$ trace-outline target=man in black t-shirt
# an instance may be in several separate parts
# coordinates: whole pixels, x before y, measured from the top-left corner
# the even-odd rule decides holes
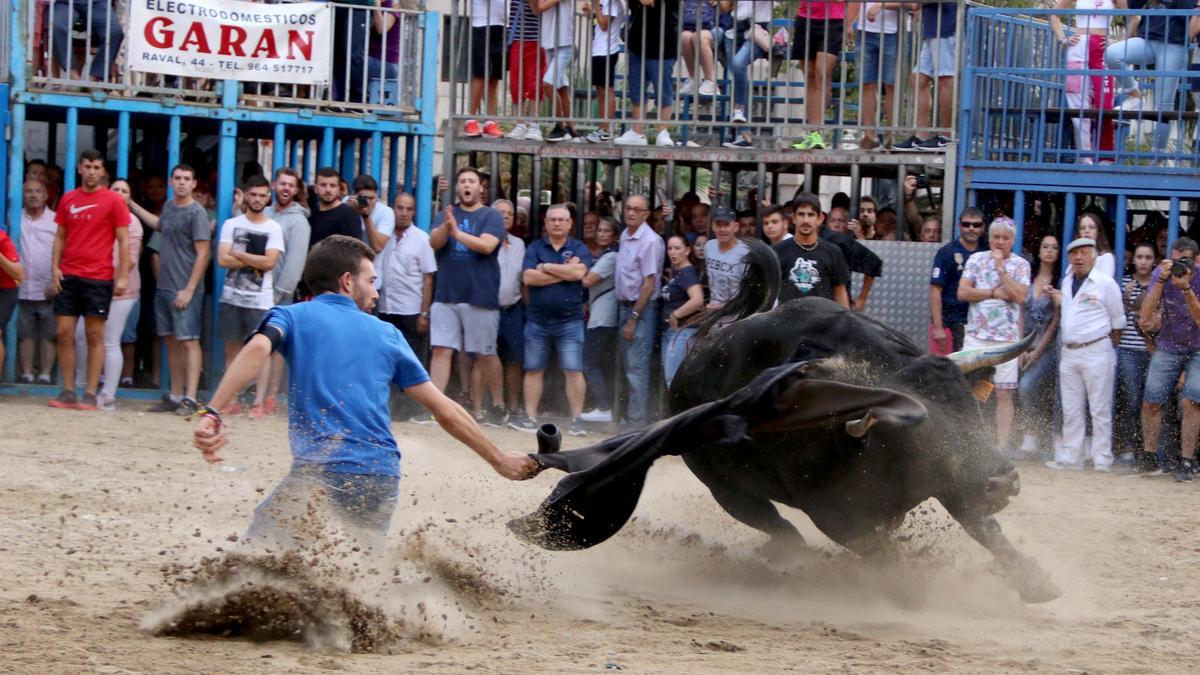
[[[818,230],[824,218],[818,198],[812,193],[802,193],[793,201],[795,233],[794,238],[781,241],[772,247],[780,261],[782,277],[780,302],[806,297],[823,297],[837,302],[849,309],[848,287],[850,275],[844,255],[837,246],[822,240],[818,235]]]
[[[321,241],[331,235],[340,234],[362,240],[363,227],[361,218],[353,207],[341,202],[340,174],[333,167],[323,167],[317,170],[316,187],[318,203],[309,218],[310,231],[309,250]]]

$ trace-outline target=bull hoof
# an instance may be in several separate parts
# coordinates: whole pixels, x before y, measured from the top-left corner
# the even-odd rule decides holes
[[[757,554],[770,563],[779,564],[795,562],[807,552],[808,548],[806,543],[802,536],[798,534],[794,536],[773,536],[765,543],[758,547]]]
[[[1031,558],[1024,558],[1009,571],[1010,581],[1017,591],[1022,601],[1026,603],[1042,603],[1051,601],[1061,596],[1061,591],[1051,579],[1048,573],[1043,570],[1037,562]]]

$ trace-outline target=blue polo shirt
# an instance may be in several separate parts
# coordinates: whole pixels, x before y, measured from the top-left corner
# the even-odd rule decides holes
[[[390,383],[402,389],[429,381],[429,376],[398,329],[361,310],[350,297],[327,292],[309,302],[273,307],[263,321],[283,332],[283,341],[277,348],[289,366],[289,439],[295,462],[301,465],[318,465],[325,471],[400,477],[400,453],[391,431],[389,404]]]
[[[941,288],[943,326],[966,325],[969,303],[958,300],[957,293],[966,260],[974,253],[989,250],[986,243],[982,238],[975,250],[968,250],[958,238],[941,247],[935,255],[931,273],[930,284]]]
[[[581,282],[567,282],[563,281],[549,286],[529,287],[529,303],[526,311],[527,319],[539,323],[556,323],[583,319],[583,311],[585,292]],[[555,249],[547,238],[538,239],[530,243],[526,249],[523,269],[535,269],[539,263],[560,264],[566,263],[573,257],[577,257],[587,267],[591,267],[591,258],[587,248],[581,241],[568,237],[559,249]]]

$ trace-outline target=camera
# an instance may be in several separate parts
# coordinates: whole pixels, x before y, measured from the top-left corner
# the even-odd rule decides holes
[[[356,198],[357,204],[359,208],[366,208],[369,204],[369,198],[364,195],[357,195]]]
[[[930,180],[928,176],[923,174],[918,174],[914,176],[916,180],[916,188],[919,190],[925,190],[929,189],[930,185]]]
[[[1183,277],[1194,269],[1194,259],[1188,255],[1172,261],[1170,273],[1175,277]]]

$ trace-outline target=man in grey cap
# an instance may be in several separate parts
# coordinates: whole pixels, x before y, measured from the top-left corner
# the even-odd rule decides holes
[[[1115,364],[1115,348],[1126,322],[1121,291],[1113,279],[1096,268],[1096,242],[1090,238],[1077,238],[1068,245],[1067,252],[1072,274],[1062,281],[1062,291],[1049,286],[1045,288],[1061,311],[1062,354],[1058,365],[1063,412],[1063,442],[1047,466],[1056,469],[1083,469],[1089,454],[1096,471],[1108,472],[1113,462],[1112,445],[1112,410]],[[1093,433],[1089,449],[1085,437],[1085,402],[1090,411]]]
[[[744,257],[749,251],[748,245],[737,237],[739,228],[734,211],[724,207],[719,207],[712,212],[713,230],[715,237],[707,242],[704,247],[706,272],[710,296],[710,308],[721,307],[738,293],[744,270]]]

